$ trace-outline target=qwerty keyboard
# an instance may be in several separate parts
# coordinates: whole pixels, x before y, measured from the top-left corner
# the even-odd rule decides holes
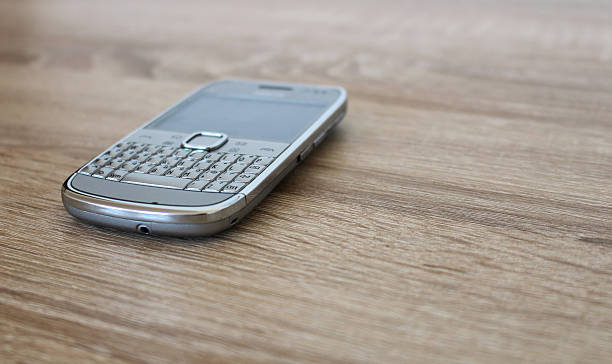
[[[273,162],[274,158],[265,156],[211,152],[194,149],[173,147],[131,142],[117,144],[104,154],[81,168],[78,173],[108,180],[167,188],[194,191],[233,193],[240,191],[269,165]]]

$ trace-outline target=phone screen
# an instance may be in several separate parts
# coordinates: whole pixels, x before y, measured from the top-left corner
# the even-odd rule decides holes
[[[290,143],[308,128],[327,108],[329,104],[315,101],[266,99],[249,96],[237,96],[217,95],[203,92],[182,103],[179,107],[150,124],[146,128],[188,133],[189,134],[202,131],[226,133],[230,138],[250,139]]]

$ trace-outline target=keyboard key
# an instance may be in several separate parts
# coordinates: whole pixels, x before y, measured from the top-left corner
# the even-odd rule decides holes
[[[258,165],[262,165],[266,166],[270,164],[271,164],[274,159],[275,158],[269,157],[260,157],[256,159],[254,159],[256,160],[252,163]]]
[[[179,177],[188,169],[186,168],[181,166],[177,166],[169,170],[166,175],[174,177]]]
[[[214,181],[212,182],[210,182],[204,189],[204,191],[211,192],[219,192],[224,188],[227,183],[228,182]]]
[[[151,153],[152,154],[156,153],[161,147],[157,145],[148,145],[144,147],[142,151]]]
[[[224,153],[216,152],[210,152],[212,153],[208,153],[205,157],[205,159],[209,159],[211,160],[218,161],[222,156],[223,158]]]
[[[120,157],[116,158],[115,158],[108,163],[108,166],[115,168],[118,168],[126,162],[126,160]]]
[[[170,166],[168,165],[163,164],[161,165],[156,166],[147,173],[151,174],[160,176],[166,173],[170,168]]]
[[[165,159],[164,162],[164,163],[169,165],[173,167],[177,165],[182,159],[181,157],[176,156],[172,156],[170,157]]]
[[[212,160],[202,160],[193,165],[194,168],[198,168],[206,170],[207,169],[215,162]]]
[[[228,182],[234,179],[238,174],[239,173],[235,173],[227,172],[218,176],[216,180],[219,181],[223,181]]]
[[[176,149],[175,147],[165,146],[167,147],[163,147],[157,151],[157,154],[162,155],[166,157],[172,155]]]
[[[266,166],[258,165],[252,164],[254,165],[249,166],[244,172],[245,173],[251,173],[258,174],[263,170],[267,167]]]
[[[104,178],[114,170],[114,168],[108,167],[105,167],[98,169],[96,172],[92,174],[93,177],[102,178]]]
[[[198,162],[198,160],[190,157],[188,157],[184,159],[177,163],[177,166],[181,166],[187,168],[191,168],[194,164]]]
[[[140,143],[136,142],[129,142],[127,148],[128,149],[134,150],[137,154],[139,152],[149,144]]]
[[[79,172],[80,174],[89,175],[93,174],[99,167],[96,165],[92,163],[90,163],[79,170]]]
[[[157,165],[150,163],[146,163],[142,164],[137,168],[135,172],[146,173],[150,173],[148,172],[156,166]]]
[[[121,153],[117,156],[124,158],[122,159],[128,160],[132,158],[133,156],[137,154],[137,151],[133,149],[126,149]]]
[[[210,182],[206,180],[196,180],[198,181],[194,181],[188,185],[185,189],[187,190],[196,191],[200,191]]]
[[[152,153],[148,152],[141,152],[131,157],[134,159],[138,160],[139,162],[143,162],[145,161],[152,156]]]
[[[166,156],[162,154],[153,154],[147,161],[148,163],[157,164],[159,164],[163,162],[166,158]]]
[[[192,180],[178,178],[167,176],[162,176],[149,174],[135,173],[129,173],[125,175],[122,181],[123,182],[145,185],[152,186],[168,188],[177,189],[184,189]]]
[[[232,182],[224,187],[221,191],[221,192],[226,193],[235,193],[240,191],[246,184],[247,183]]]
[[[119,181],[128,173],[130,173],[126,170],[122,169],[118,169],[114,171],[107,175],[106,179],[110,180]]]
[[[234,182],[247,183],[248,183],[253,180],[256,176],[256,174],[255,174],[241,173],[243,174],[239,174],[235,179]]]
[[[190,154],[189,153],[189,158],[194,158],[192,159],[200,160],[206,156],[207,152],[201,151],[195,151]]]
[[[183,178],[196,179],[203,171],[204,173],[204,169],[198,168],[192,168],[185,172],[181,177]]]
[[[242,163],[249,164],[253,161],[259,157],[255,155],[241,155],[237,160],[237,162]]]
[[[108,154],[104,154],[104,155],[94,160],[93,163],[99,167],[101,167],[105,165],[112,160],[112,157]]]
[[[130,172],[136,169],[140,164],[140,163],[137,159],[133,159],[123,164],[122,169],[124,169]]]
[[[248,164],[244,163],[234,163],[226,170],[229,172],[233,172],[238,173],[242,172],[246,167],[247,169]]]
[[[226,154],[220,158],[221,161],[236,162],[236,160],[242,155],[238,154]]]
[[[210,170],[205,172],[198,178],[201,180],[213,180],[219,175],[223,172],[219,171],[210,171]]]
[[[119,144],[111,149],[108,153],[111,157],[115,157],[119,155],[123,152],[124,148],[125,147],[121,144]]]
[[[209,169],[209,170],[224,171],[233,163],[229,162],[220,161],[212,165]]]

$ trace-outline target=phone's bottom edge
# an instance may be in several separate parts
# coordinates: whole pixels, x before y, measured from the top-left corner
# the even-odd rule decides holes
[[[104,215],[78,209],[68,205],[65,205],[66,210],[73,216],[78,219],[93,225],[101,226],[129,232],[133,232],[146,235],[152,235],[182,237],[200,237],[213,235],[229,228],[237,223],[243,215],[239,212],[233,216],[228,217],[214,222],[194,224],[184,224],[164,223],[145,221],[141,221]]]

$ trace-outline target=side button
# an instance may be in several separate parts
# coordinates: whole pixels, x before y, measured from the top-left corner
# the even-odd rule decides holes
[[[312,151],[314,146],[314,144],[311,144],[303,150],[298,157],[298,162],[305,160]]]

